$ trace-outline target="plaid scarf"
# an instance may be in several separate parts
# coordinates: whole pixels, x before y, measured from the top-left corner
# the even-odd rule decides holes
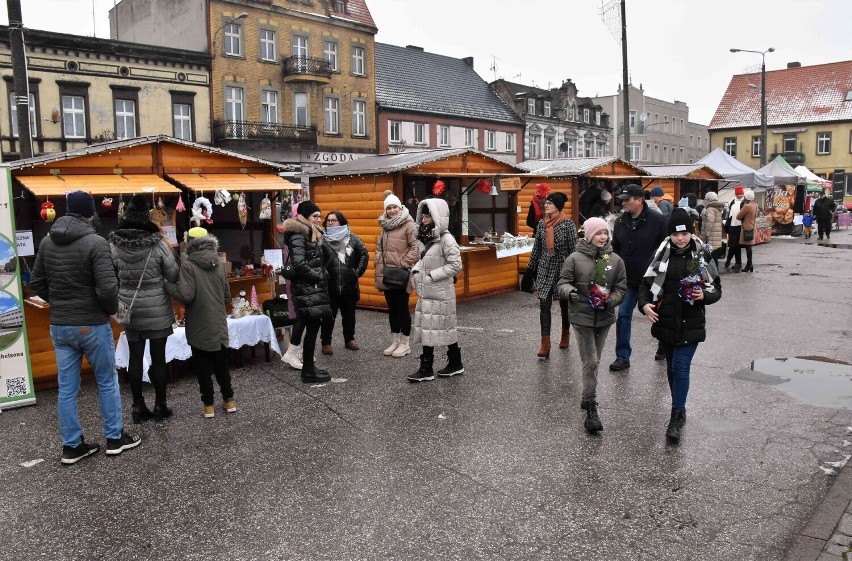
[[[651,289],[654,303],[661,298],[663,284],[665,280],[672,244],[668,237],[660,245],[655,252],[654,256],[644,276],[654,278]],[[713,261],[705,259],[705,254],[710,252],[709,246],[704,244],[694,233],[691,240],[691,258],[698,260],[699,267],[696,273],[704,282],[703,290],[710,293],[715,291],[715,281],[720,276]]]

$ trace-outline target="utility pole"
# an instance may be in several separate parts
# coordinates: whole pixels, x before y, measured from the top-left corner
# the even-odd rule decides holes
[[[629,147],[630,140],[629,121],[629,98],[628,75],[627,40],[626,7],[626,0],[621,0],[620,4],[621,14],[621,40],[623,64],[623,112],[624,134],[624,158],[627,162],[631,160],[631,153]]]
[[[32,137],[30,126],[29,90],[24,34],[24,30],[20,0],[7,0],[7,8],[8,14],[13,76],[15,87],[15,100],[17,116],[19,147],[20,158],[25,159],[33,157]]]

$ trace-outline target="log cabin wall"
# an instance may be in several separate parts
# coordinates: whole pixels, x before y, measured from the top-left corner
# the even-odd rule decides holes
[[[517,230],[520,235],[534,236],[533,230],[526,225],[528,213],[537,184],[546,183],[551,186],[551,192],[561,192],[568,196],[568,200],[563,211],[578,227],[577,220],[578,211],[576,204],[579,195],[576,187],[578,179],[569,177],[556,178],[540,177],[531,178],[525,177],[521,181],[529,180],[517,195],[517,205],[521,208],[517,216]],[[520,270],[526,270],[531,253],[526,253],[518,256]]]

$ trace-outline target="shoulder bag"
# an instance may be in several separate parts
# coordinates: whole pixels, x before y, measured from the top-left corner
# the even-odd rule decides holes
[[[117,312],[114,317],[116,322],[124,328],[126,329],[130,325],[132,312],[132,308],[141,286],[147,266],[154,248],[152,247],[148,255],[142,270],[141,275],[132,299],[129,305],[119,299]]]
[[[383,284],[389,289],[407,289],[410,273],[410,269],[386,265],[385,256],[385,244],[382,243],[383,277]]]

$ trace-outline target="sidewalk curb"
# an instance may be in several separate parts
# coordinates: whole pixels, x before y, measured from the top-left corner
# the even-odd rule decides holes
[[[852,504],[852,465],[843,468],[819,506],[801,532],[797,534],[785,557],[784,561],[817,561],[839,525],[842,517]]]

